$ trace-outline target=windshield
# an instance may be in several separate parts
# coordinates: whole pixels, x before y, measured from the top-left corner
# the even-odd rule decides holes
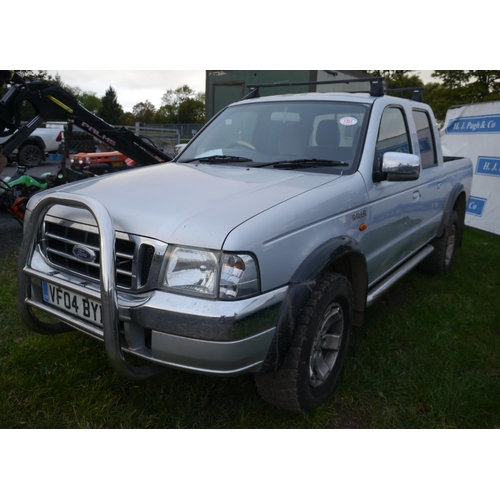
[[[248,167],[276,168],[287,169],[286,163],[290,161],[290,169],[314,169],[321,172],[346,174],[354,172],[357,168],[361,140],[367,119],[369,106],[365,104],[342,102],[316,101],[270,102],[257,103],[253,101],[245,104],[227,108],[199,134],[177,159],[178,162],[201,163],[225,163]],[[312,160],[320,160],[316,166]]]

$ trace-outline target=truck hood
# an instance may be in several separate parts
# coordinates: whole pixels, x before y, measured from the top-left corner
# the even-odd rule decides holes
[[[167,243],[215,249],[221,249],[228,234],[236,227],[260,213],[310,190],[333,181],[340,176],[289,171],[214,165],[197,166],[182,164],[169,163],[148,167],[144,167],[65,185],[54,190],[86,196],[102,202],[109,212],[117,230],[163,241]],[[94,220],[90,213],[79,209],[57,206],[50,210],[50,214],[65,219],[95,225]]]

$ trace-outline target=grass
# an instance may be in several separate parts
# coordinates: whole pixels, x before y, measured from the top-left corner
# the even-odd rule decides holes
[[[458,252],[453,272],[445,277],[428,277],[415,270],[368,311],[364,327],[355,329],[344,371],[334,394],[324,405],[305,417],[288,414],[264,403],[258,396],[251,377],[221,379],[173,371],[167,376],[139,385],[122,382],[110,369],[101,343],[78,333],[47,338],[27,331],[18,318],[16,306],[16,254],[0,258],[0,299],[3,306],[0,311],[0,428],[357,428],[500,428],[500,237],[466,227],[463,249]]]

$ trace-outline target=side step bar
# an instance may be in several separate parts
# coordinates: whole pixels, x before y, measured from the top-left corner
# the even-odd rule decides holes
[[[405,275],[407,274],[434,251],[434,247],[432,245],[428,245],[420,251],[406,262],[394,272],[375,286],[373,289],[369,290],[367,298],[367,307],[373,305],[382,295]]]

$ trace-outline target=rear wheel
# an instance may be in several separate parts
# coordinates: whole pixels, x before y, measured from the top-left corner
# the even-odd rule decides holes
[[[450,272],[454,261],[457,245],[459,238],[459,233],[460,229],[458,216],[456,212],[452,212],[446,225],[442,236],[434,239],[431,243],[434,247],[434,251],[420,266],[423,271],[428,274],[441,275],[445,275]]]
[[[27,167],[37,167],[41,164],[44,159],[44,153],[40,147],[34,144],[26,144],[20,148],[18,156],[20,164]]]
[[[293,341],[282,368],[276,372],[256,374],[255,378],[258,390],[263,399],[272,404],[286,410],[299,413],[305,413],[322,404],[333,391],[345,359],[351,331],[353,302],[351,286],[346,277],[333,273],[327,273],[318,282],[301,316]]]

